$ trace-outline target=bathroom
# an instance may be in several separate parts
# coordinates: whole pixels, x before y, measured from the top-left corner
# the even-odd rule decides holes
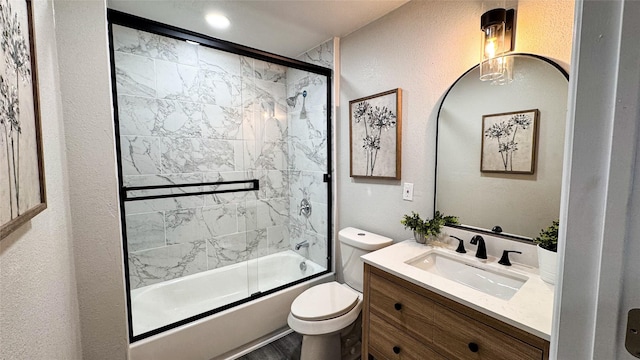
[[[49,209],[0,242],[2,358],[126,358],[129,347],[118,202],[108,44],[106,33],[106,3],[98,1],[74,2],[36,2],[36,15],[41,101]],[[628,239],[640,232],[632,220],[637,211],[637,198],[632,197],[635,142],[635,123],[625,123],[623,105],[636,110],[637,73],[630,71],[624,76],[617,75],[618,60],[623,68],[637,65],[625,62],[638,58],[625,35],[638,33],[632,22],[622,20],[638,15],[634,2],[607,2],[519,1],[518,8],[516,51],[548,56],[570,71],[570,95],[569,118],[576,119],[566,147],[574,150],[566,154],[561,219],[565,219],[566,242],[559,255],[564,256],[562,278],[558,285],[562,290],[555,307],[557,322],[551,344],[559,359],[625,358],[618,345],[625,341],[618,330],[624,308],[637,307],[633,300],[638,288],[610,280],[632,278],[638,272],[626,260],[638,255],[637,245]],[[436,104],[455,79],[480,60],[478,50],[480,3],[471,2],[412,1],[358,31],[340,38],[340,85],[335,129],[335,230],[352,225],[401,241],[412,235],[399,224],[400,217],[414,209],[426,214],[433,209]],[[399,87],[403,89],[403,163],[402,182],[353,180],[348,176],[348,125],[342,120],[348,117],[348,100]],[[414,183],[414,202],[402,201],[400,182]],[[599,20],[602,16],[612,20],[603,25]],[[379,206],[386,211],[369,211]],[[580,42],[571,39],[581,34]]]

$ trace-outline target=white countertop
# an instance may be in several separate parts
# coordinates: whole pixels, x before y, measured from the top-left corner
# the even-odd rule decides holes
[[[407,240],[362,256],[364,262],[438,294],[516,327],[546,340],[550,340],[553,309],[554,286],[545,282],[539,277],[537,268],[515,263],[510,267],[506,267],[497,263],[498,259],[491,256],[485,261],[476,258],[471,250],[466,254],[459,254],[449,247],[439,249],[455,256],[460,256],[469,261],[483,262],[488,268],[493,268],[502,272],[506,271],[526,276],[528,279],[511,299],[503,300],[467,286],[409,265],[405,262],[421,256],[435,247],[417,243],[413,240]]]

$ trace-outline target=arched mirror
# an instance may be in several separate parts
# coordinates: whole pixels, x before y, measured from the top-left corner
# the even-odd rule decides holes
[[[486,232],[528,242],[558,218],[559,214],[568,88],[568,74],[552,60],[532,54],[511,54],[509,59],[513,61],[513,81],[505,85],[495,85],[479,80],[479,67],[475,66],[460,77],[450,88],[443,99],[438,115],[435,209],[448,215],[458,215],[462,227],[481,232]]]

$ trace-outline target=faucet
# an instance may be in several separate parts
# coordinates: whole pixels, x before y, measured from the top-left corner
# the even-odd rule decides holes
[[[512,266],[512,265],[509,258],[509,253],[515,253],[522,254],[522,252],[521,251],[509,250],[504,250],[501,259],[497,262],[500,264],[506,266]]]
[[[451,237],[458,240],[459,242],[457,249],[455,251],[459,253],[466,253],[466,251],[464,247],[464,243],[463,239],[460,238],[456,236],[450,235],[450,237]]]
[[[473,245],[478,245],[475,257],[482,259],[487,259],[486,249],[485,242],[482,236],[478,235],[475,235],[469,242]]]
[[[309,247],[309,244],[307,240],[305,240],[299,243],[295,244],[295,249],[296,251],[303,247]]]

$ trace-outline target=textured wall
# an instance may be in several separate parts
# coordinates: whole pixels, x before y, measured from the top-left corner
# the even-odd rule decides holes
[[[55,1],[56,34],[60,66],[60,87],[65,125],[66,152],[69,166],[69,191],[74,239],[74,250],[82,342],[84,359],[126,359],[128,347],[122,249],[116,175],[109,59],[106,22],[106,1]]]
[[[59,88],[58,66],[52,2],[38,0],[34,5],[35,36],[37,40],[37,53],[45,169],[48,200],[48,208],[8,237],[0,241],[0,359],[81,359],[80,329],[71,233],[66,158],[63,140],[64,129]]]
[[[337,120],[338,146],[337,152],[339,227],[356,226],[391,237],[398,241],[410,237],[399,222],[402,215],[413,210],[426,214],[433,213],[433,203],[435,154],[435,126],[438,103],[448,88],[460,75],[478,62],[480,37],[479,22],[481,11],[481,2],[439,1],[412,1],[381,19],[341,39],[341,87],[339,116]],[[348,101],[398,87],[403,88],[402,181],[356,180],[349,177],[349,126]],[[557,59],[561,64],[568,64],[571,50],[573,15],[573,2],[565,1],[554,2],[549,8],[539,1],[521,1],[517,15],[517,34],[516,51],[531,52]],[[402,200],[402,182],[414,183],[414,198],[412,202]],[[548,20],[538,21],[538,19],[556,18],[551,26]]]

